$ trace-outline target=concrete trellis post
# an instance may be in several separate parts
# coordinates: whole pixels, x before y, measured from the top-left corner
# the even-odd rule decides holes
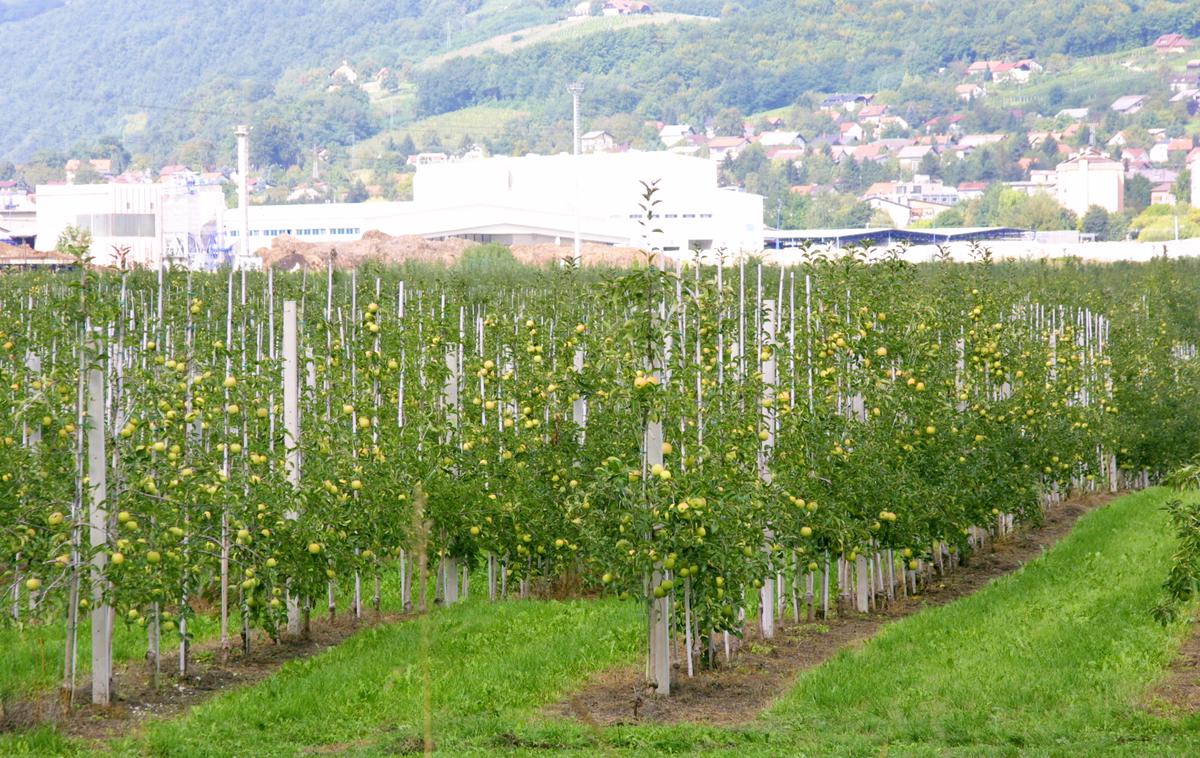
[[[452,346],[446,351],[445,362],[448,372],[443,391],[443,400],[448,428],[452,430],[457,427],[461,408],[459,388],[462,371],[462,357],[457,346]],[[446,606],[456,603],[459,598],[458,566],[455,558],[448,555],[442,558],[439,571],[443,601]],[[454,439],[454,431],[447,431],[447,444]]]
[[[282,337],[283,381],[282,391],[286,454],[285,462],[289,483],[298,488],[301,472],[299,390],[297,303],[289,300],[283,303],[283,333]],[[287,599],[288,622],[287,631],[290,636],[297,637],[301,632],[301,615],[299,599],[290,592]],[[299,519],[299,511],[294,508],[285,510],[285,518],[294,521]]]
[[[650,576],[647,588],[649,602],[648,619],[648,636],[647,681],[655,685],[657,694],[670,695],[670,621],[671,599],[669,595],[659,598],[652,597],[652,590],[668,577],[668,572],[658,564]],[[660,421],[649,421],[646,426],[644,438],[644,466],[646,470],[663,463],[663,428]]]
[[[87,434],[88,476],[91,489],[91,500],[89,512],[90,544],[93,550],[92,567],[92,606],[91,623],[92,645],[92,703],[99,705],[110,705],[112,696],[112,638],[114,613],[105,595],[108,586],[103,574],[109,558],[106,549],[108,543],[107,482],[107,462],[105,438],[105,380],[103,367],[94,365],[87,369],[87,395],[88,425]],[[89,355],[99,355],[98,343],[89,339],[86,349]]]
[[[776,300],[764,300],[761,305],[762,323],[762,335],[759,358],[763,384],[763,394],[760,415],[760,433],[761,439],[758,458],[758,470],[760,481],[769,484],[772,480],[770,461],[775,441],[776,414],[774,404],[777,381],[777,361],[775,353],[775,342],[777,326]],[[764,579],[760,594],[760,623],[762,636],[766,639],[772,639],[775,633],[776,600],[777,582],[775,576],[769,574]],[[764,536],[764,548],[769,557],[773,535],[769,531]]]

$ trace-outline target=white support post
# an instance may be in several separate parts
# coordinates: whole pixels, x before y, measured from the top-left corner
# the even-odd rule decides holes
[[[300,483],[301,467],[300,446],[299,378],[297,309],[296,301],[290,300],[283,303],[283,333],[282,337],[283,381],[282,391],[286,454],[285,462],[289,483],[298,488]],[[299,599],[290,591],[287,598],[287,634],[294,638],[301,634],[301,612]],[[294,521],[299,519],[299,511],[293,507],[285,510],[285,518]]]
[[[88,419],[87,437],[88,475],[91,492],[91,501],[89,514],[90,544],[93,550],[92,567],[92,604],[91,623],[92,645],[92,702],[97,705],[108,706],[112,698],[112,638],[114,615],[104,592],[108,587],[104,574],[108,559],[108,514],[106,509],[107,489],[107,462],[105,438],[105,380],[103,368],[93,364],[87,371],[87,397]],[[85,349],[90,356],[99,356],[98,343],[89,339]]]
[[[763,384],[763,401],[760,405],[760,433],[765,433],[765,438],[761,439],[758,456],[758,471],[760,480],[768,485],[773,480],[770,465],[775,439],[776,414],[774,404],[777,381],[777,361],[775,353],[776,323],[776,300],[764,300],[761,304],[762,333],[759,358]],[[769,571],[763,581],[760,593],[760,626],[763,639],[772,639],[775,635],[777,605],[776,600],[777,584],[776,577]],[[769,560],[773,535],[768,530],[764,535],[764,548]]]
[[[660,564],[656,565],[647,587],[648,599],[648,640],[647,679],[655,688],[656,694],[670,695],[670,621],[671,599],[669,594],[661,598],[653,598],[653,589],[669,576]],[[649,421],[646,426],[644,438],[644,465],[646,470],[663,462],[663,429],[660,421]]]
[[[856,610],[861,613],[865,613],[869,611],[868,591],[868,564],[866,556],[860,553],[856,557],[854,567],[856,590]]]

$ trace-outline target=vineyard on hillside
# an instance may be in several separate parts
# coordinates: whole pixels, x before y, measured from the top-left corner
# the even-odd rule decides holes
[[[355,616],[378,604],[384,587],[399,586],[405,604],[452,603],[471,592],[497,600],[529,596],[550,584],[644,602],[648,634],[647,679],[666,693],[676,653],[687,672],[712,662],[752,623],[767,637],[789,605],[797,618],[831,613],[839,598],[862,611],[949,568],[988,535],[1040,519],[1044,507],[1075,489],[1141,486],[1200,451],[1200,264],[1166,259],[1140,266],[991,263],[910,265],[888,255],[867,265],[865,252],[848,250],[782,269],[744,261],[716,268],[647,262],[622,271],[404,267],[306,274],[77,271],[0,277],[0,586],[6,598],[4,624],[67,624],[63,693],[80,678],[77,630],[91,616],[92,672],[109,671],[112,624],[144,628],[155,661],[173,650],[183,671],[197,608],[218,617],[221,645],[249,644],[256,628],[274,637],[303,633],[311,614],[332,613],[344,592]],[[108,696],[102,673],[92,692]]]

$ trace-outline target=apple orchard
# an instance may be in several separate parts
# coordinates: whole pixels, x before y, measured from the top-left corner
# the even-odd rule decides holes
[[[91,629],[93,672],[111,671],[111,626],[142,628],[156,663],[186,669],[197,613],[216,617],[223,647],[305,632],[312,617],[342,611],[361,616],[396,587],[416,610],[478,594],[509,603],[555,586],[616,595],[646,607],[647,680],[668,692],[673,670],[711,665],[752,625],[769,637],[779,619],[869,609],[948,570],[985,539],[1032,520],[1073,489],[1138,487],[1194,453],[1200,424],[1200,363],[1195,359],[1200,265],[1165,259],[1141,266],[932,262],[915,266],[850,250],[784,268],[743,262],[713,268],[648,260],[625,271],[506,269],[485,277],[423,267],[289,273],[168,271],[29,273],[0,277],[0,580],[7,623],[68,625],[62,682],[68,692],[81,673],[75,654],[82,628]]]

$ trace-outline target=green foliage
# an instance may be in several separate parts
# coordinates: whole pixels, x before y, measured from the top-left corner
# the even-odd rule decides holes
[[[1172,558],[1170,571],[1163,585],[1166,599],[1154,609],[1155,615],[1165,623],[1174,621],[1184,607],[1200,595],[1200,499],[1193,494],[1200,489],[1200,456],[1192,461],[1172,471],[1164,480],[1164,484],[1179,492],[1190,493],[1185,497],[1172,499],[1165,505],[1177,538],[1176,550]]]
[[[1138,240],[1144,242],[1164,242],[1200,236],[1200,209],[1195,209],[1188,206],[1172,206],[1159,204],[1149,206],[1129,222],[1130,228],[1138,232]]]
[[[954,208],[939,214],[935,223],[939,226],[1001,226],[1041,231],[1072,229],[1078,227],[1075,215],[1061,205],[1050,195],[1041,192],[1031,195],[994,183],[982,197],[961,203]]]

